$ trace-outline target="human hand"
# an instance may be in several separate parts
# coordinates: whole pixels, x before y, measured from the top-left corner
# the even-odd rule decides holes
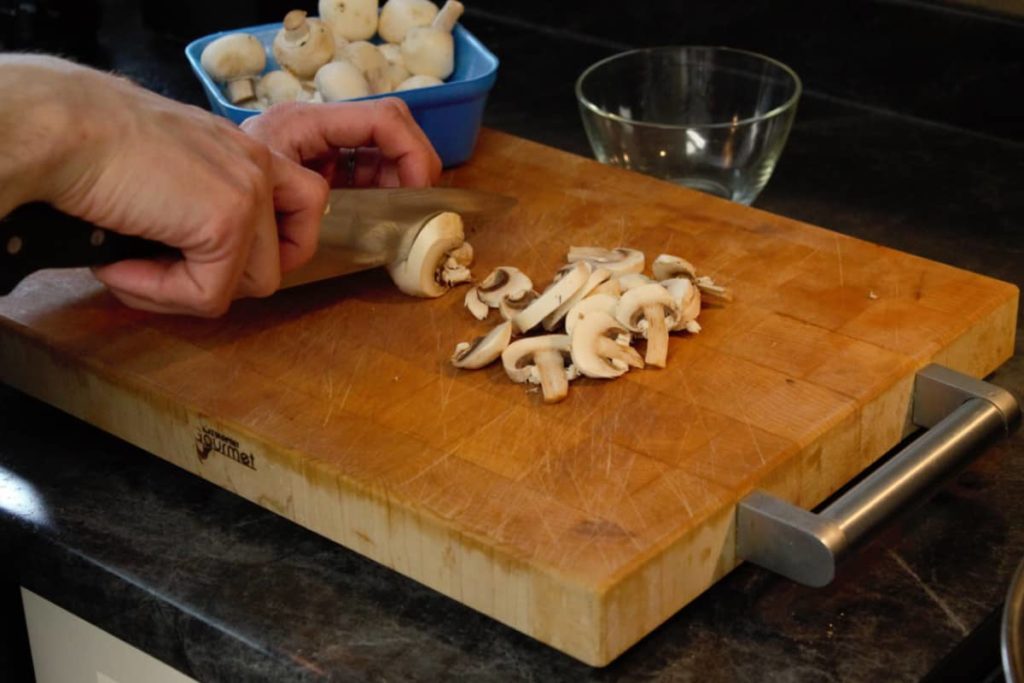
[[[50,58],[21,58],[22,78],[31,83],[37,100],[35,127],[58,132],[62,143],[44,173],[28,174],[37,179],[18,201],[44,200],[66,212],[112,230],[166,243],[181,250],[182,260],[128,260],[95,269],[96,277],[127,305],[152,311],[215,316],[224,313],[234,298],[269,295],[279,287],[281,276],[312,257],[329,186],[321,176],[284,157],[219,117],[156,95],[121,79]]]
[[[277,152],[318,172],[334,187],[404,186],[423,187],[434,183],[440,178],[441,162],[426,136],[412,117],[406,104],[397,97],[357,102],[304,104],[292,103],[277,105],[261,115],[249,118],[241,124],[242,130],[263,142]]]

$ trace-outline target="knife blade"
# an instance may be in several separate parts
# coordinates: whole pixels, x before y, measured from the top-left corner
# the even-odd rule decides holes
[[[332,189],[326,213],[321,223],[317,253],[311,261],[283,278],[282,288],[374,268],[404,257],[420,227],[431,217],[443,211],[453,211],[467,218],[487,219],[498,215],[516,205],[516,200],[502,195],[460,188],[397,188],[393,189]],[[114,232],[61,212],[46,203],[30,203],[17,208],[0,221],[0,295],[8,294],[27,275],[44,268],[64,268],[103,265],[130,258],[180,258],[179,250],[157,242]]]

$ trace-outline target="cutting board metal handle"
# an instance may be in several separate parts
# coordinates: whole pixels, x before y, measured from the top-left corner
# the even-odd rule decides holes
[[[1019,426],[1021,414],[1017,400],[1005,390],[932,363],[917,373],[913,398],[913,423],[928,430],[892,457],[887,462],[816,514],[761,491],[755,491],[740,501],[737,512],[737,556],[805,585],[819,587],[832,582],[838,561],[854,547],[871,537],[875,530],[924,501],[996,439],[1010,435]]]

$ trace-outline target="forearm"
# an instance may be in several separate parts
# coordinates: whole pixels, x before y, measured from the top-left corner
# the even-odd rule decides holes
[[[35,55],[0,54],[0,134],[0,217],[24,202],[50,200],[62,161],[76,145],[82,143],[83,127],[75,111],[74,102],[82,87],[82,78],[92,71],[57,58]]]

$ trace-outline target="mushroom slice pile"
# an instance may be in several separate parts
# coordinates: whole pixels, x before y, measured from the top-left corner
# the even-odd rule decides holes
[[[590,264],[586,262],[578,262],[559,279],[554,282],[532,303],[513,318],[514,326],[521,332],[526,332],[541,323],[544,318],[552,313],[563,303],[571,298],[579,289],[585,285],[592,271]]]
[[[600,309],[585,314],[575,325],[571,337],[571,354],[574,365],[579,372],[587,377],[608,379],[617,377],[627,372],[630,367],[643,368],[645,363],[638,353],[629,346],[630,335],[615,318]]]
[[[388,266],[388,271],[396,286],[404,293],[415,296],[432,298],[442,296],[456,280],[446,273],[450,254],[460,249],[465,242],[462,219],[458,214],[450,212],[442,212],[427,221],[416,236],[405,260],[393,263]]]
[[[672,298],[668,291],[658,283],[654,283],[634,288],[624,293],[616,308],[616,319],[630,331],[640,333],[647,341],[645,360],[647,364],[657,367],[665,367],[668,347],[668,331],[675,325],[677,317]]]
[[[528,382],[534,384],[540,384],[545,402],[550,403],[558,402],[566,397],[568,389],[568,382],[578,376],[571,364],[567,369],[565,361],[571,358],[571,340],[568,335],[554,334],[523,338],[512,343],[501,354],[504,368],[510,379],[518,383]]]
[[[450,360],[455,367],[467,369],[479,369],[496,360],[509,345],[511,340],[512,326],[511,322],[504,322],[492,329],[488,334],[478,337],[471,342],[462,342],[457,345]]]
[[[635,288],[653,283],[656,281],[641,273],[627,273],[616,278],[620,290],[620,294]]]
[[[611,273],[603,268],[596,268],[590,274],[583,286],[543,319],[542,324],[545,330],[553,331],[575,304],[586,296],[592,291],[611,277]]]
[[[579,320],[589,313],[597,311],[601,311],[613,317],[618,303],[618,296],[614,296],[609,294],[599,294],[586,297],[575,304],[569,311],[565,318],[565,327],[566,333],[572,335],[575,327]]]
[[[622,247],[611,249],[595,247],[584,247],[572,246],[569,250],[567,259],[569,263],[584,261],[588,262],[595,268],[602,268],[617,276],[629,273],[642,273],[646,260],[642,251]]]

